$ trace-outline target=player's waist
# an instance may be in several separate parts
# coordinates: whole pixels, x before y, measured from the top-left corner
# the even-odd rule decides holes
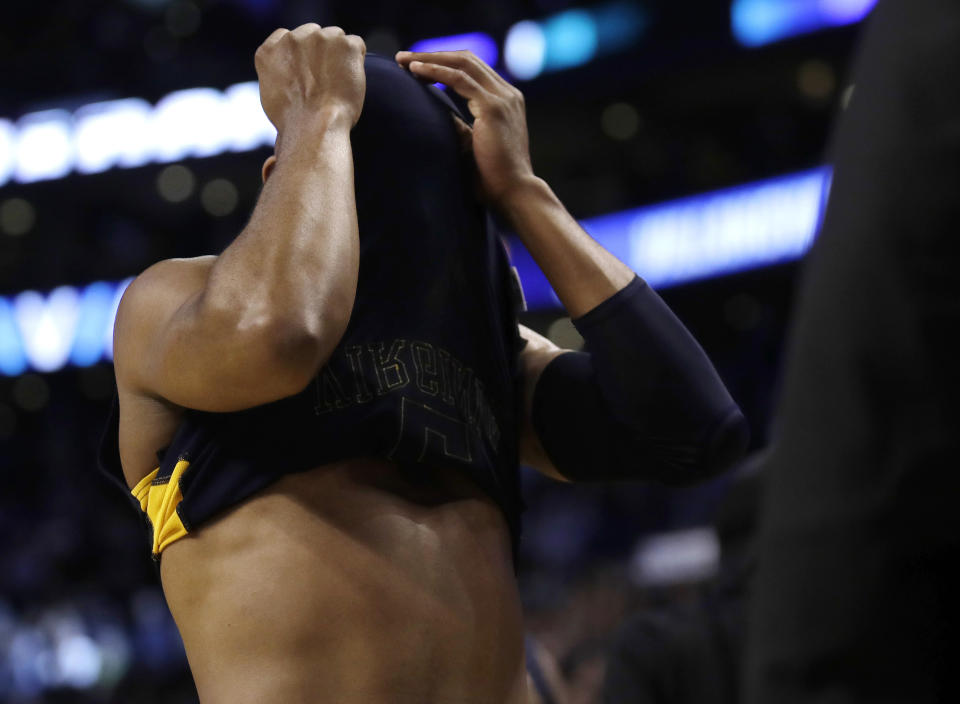
[[[161,571],[168,602],[180,628],[199,685],[205,677],[216,686],[230,686],[222,674],[232,661],[269,669],[278,657],[308,679],[328,665],[332,674],[344,667],[374,687],[378,681],[402,676],[407,669],[425,666],[424,678],[435,669],[430,663],[450,661],[450,669],[504,647],[503,639],[521,641],[522,628],[512,564],[509,532],[500,508],[463,478],[411,477],[388,463],[372,460],[352,460],[284,478],[165,551]],[[406,662],[402,672],[387,672],[397,662]]]
[[[309,544],[310,557],[337,564],[336,555],[360,550],[374,564],[398,577],[441,565],[451,572],[462,566],[465,574],[477,568],[480,562],[512,564],[511,531],[502,507],[463,470],[423,465],[402,466],[380,458],[353,458],[330,463],[306,471],[285,475],[234,507],[213,517],[175,543],[187,543],[194,555],[189,561],[205,565],[220,559],[235,565],[240,558],[266,550],[271,561],[282,550]],[[169,550],[164,553],[163,578],[178,569],[167,564]],[[289,557],[292,562],[306,556],[294,550]],[[321,571],[325,575],[335,574],[326,563]],[[191,574],[198,574],[195,563],[188,568]],[[175,556],[174,563],[181,564],[183,559]]]

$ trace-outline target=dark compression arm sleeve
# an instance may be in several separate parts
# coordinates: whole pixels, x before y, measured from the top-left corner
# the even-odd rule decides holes
[[[659,296],[638,276],[629,285],[573,322],[585,340],[587,353],[569,352],[558,356],[546,366],[535,387],[531,420],[547,453],[558,472],[573,480],[655,479],[668,484],[688,484],[711,476],[730,466],[745,451],[748,437],[746,421],[699,344]]]

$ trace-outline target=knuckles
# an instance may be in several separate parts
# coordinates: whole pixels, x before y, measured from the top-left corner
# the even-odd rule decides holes
[[[313,23],[306,23],[299,26],[285,36],[286,37],[291,36],[296,39],[308,36],[322,30],[319,24]]]
[[[471,50],[459,50],[453,53],[457,56],[456,61],[458,66],[462,67],[471,64],[476,64],[480,63],[479,57]]]
[[[329,26],[323,27],[315,23],[307,23],[290,30],[277,30],[255,51],[255,62],[260,63],[267,59],[276,51],[289,51],[296,47],[302,49],[310,46],[317,47],[333,47],[343,44],[355,51],[365,54],[366,48],[364,40],[356,35],[347,35],[343,29],[337,26]]]
[[[345,35],[348,42],[352,47],[361,52],[364,56],[366,52],[366,47],[365,42],[360,36],[356,35]]]
[[[276,30],[255,52],[255,63],[260,83],[261,102],[265,111],[281,133],[290,106],[311,107],[330,105],[342,105],[352,108],[355,122],[363,103],[364,83],[362,63],[366,45],[360,36],[348,35],[339,27],[323,27],[309,22],[292,30]]]
[[[504,117],[509,112],[507,103],[504,99],[496,98],[492,98],[487,107],[488,113],[495,117]]]

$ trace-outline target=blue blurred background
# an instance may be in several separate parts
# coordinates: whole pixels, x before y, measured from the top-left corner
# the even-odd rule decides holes
[[[112,317],[125,283],[155,260],[218,252],[241,230],[258,194],[260,165],[274,136],[259,107],[252,56],[272,29],[314,21],[364,36],[369,50],[471,48],[526,94],[533,164],[590,233],[656,286],[701,341],[751,422],[753,451],[763,449],[798,264],[813,238],[831,177],[824,156],[830,126],[853,90],[845,81],[858,23],[872,7],[872,0],[607,0],[488,0],[484,3],[311,0],[5,0],[0,12],[0,469],[0,702],[196,702],[177,631],[170,620],[136,517],[122,497],[96,475],[94,453],[114,385],[110,354]],[[598,702],[608,644],[628,615],[692,603],[720,580],[727,548],[715,526],[732,499],[736,473],[684,491],[647,485],[567,486],[524,472],[526,511],[519,577],[530,632],[558,664],[574,702]],[[522,321],[568,348],[581,343],[526,251],[509,242],[530,306]],[[736,508],[749,524],[753,501],[742,499]]]

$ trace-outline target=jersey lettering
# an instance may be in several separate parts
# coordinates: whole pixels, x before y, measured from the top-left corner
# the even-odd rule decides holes
[[[346,346],[337,350],[314,380],[316,395],[315,413],[321,415],[354,406],[366,404],[386,395],[398,392],[410,395],[410,390],[404,391],[412,381],[417,393],[436,410],[463,423],[469,432],[486,439],[495,451],[499,448],[500,428],[483,384],[475,371],[445,349],[425,341],[411,341],[398,338],[389,342],[376,341]]]
[[[325,366],[315,380],[318,401],[314,408],[316,414],[318,415],[351,406],[351,401],[344,392],[342,385],[331,366]]]
[[[400,352],[405,348],[406,341],[402,339],[395,339],[385,355],[384,350],[385,346],[383,342],[370,343],[366,346],[373,360],[376,377],[378,395],[383,395],[398,388],[406,386],[409,382],[409,378],[405,364],[399,357]]]
[[[344,348],[344,354],[348,358],[354,382],[355,390],[355,401],[359,404],[365,403],[371,400],[373,396],[368,387],[364,373],[362,362],[363,348],[361,345],[353,345]]]
[[[416,374],[416,383],[419,390],[431,396],[436,396],[439,391],[439,370],[437,366],[437,356],[432,346],[424,342],[413,342],[411,348]]]

